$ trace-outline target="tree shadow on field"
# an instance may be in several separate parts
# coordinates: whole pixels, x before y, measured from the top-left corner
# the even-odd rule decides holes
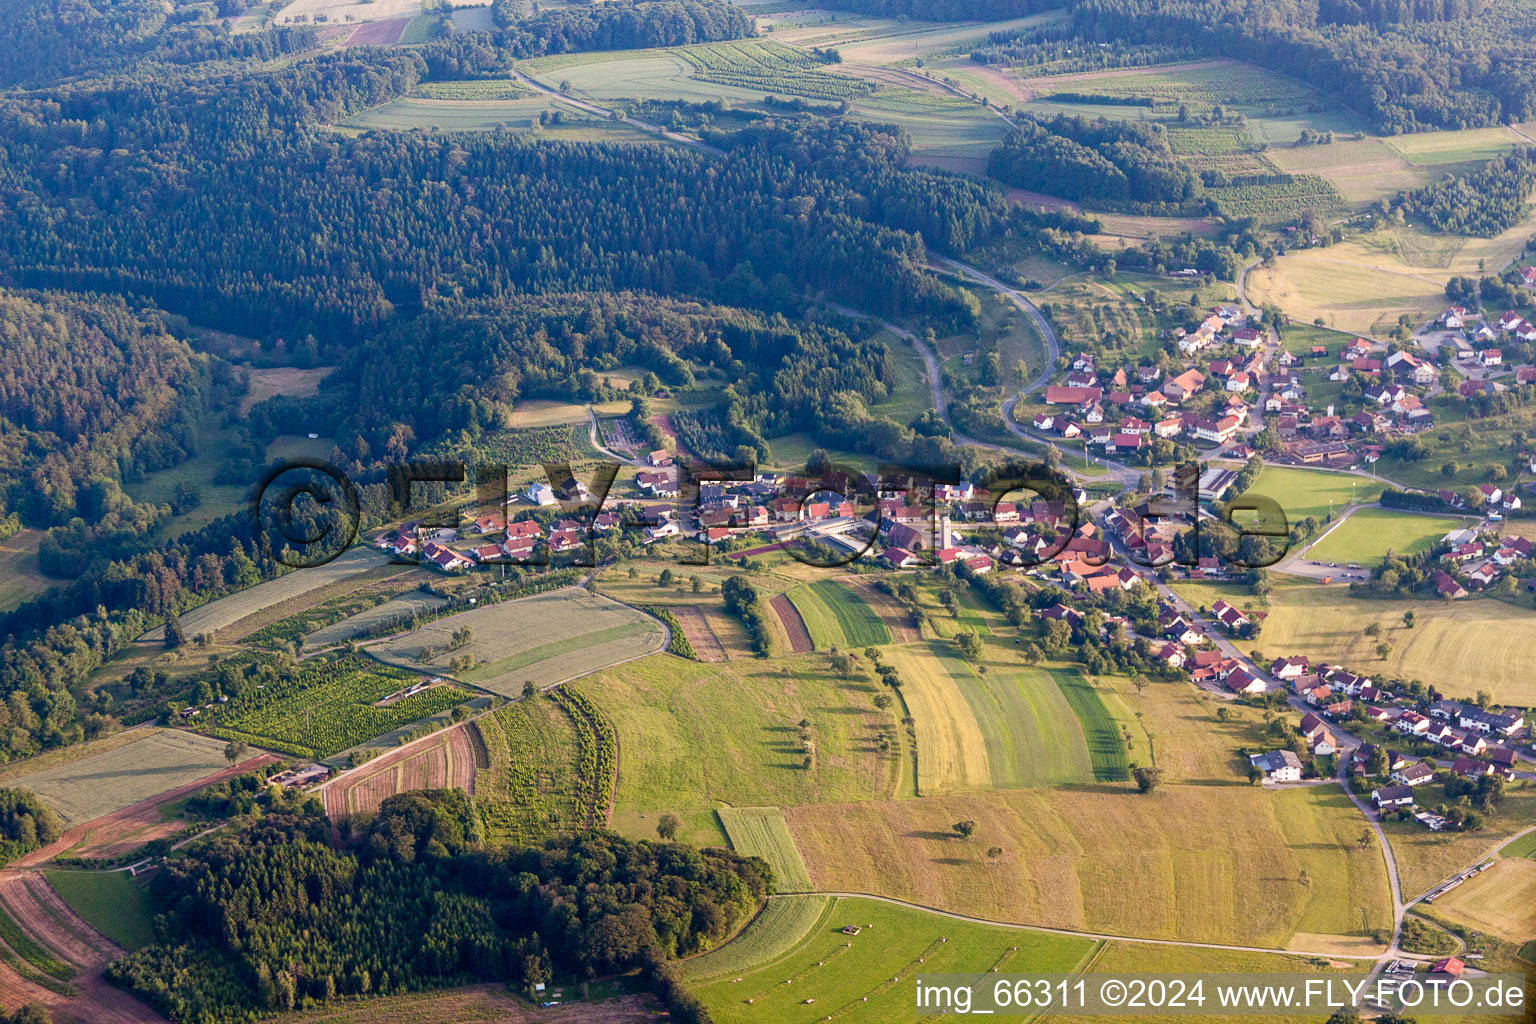
[[[936,864],[947,866],[964,866],[970,864],[970,860],[963,858],[947,857],[945,858],[932,858],[930,862]]]
[[[958,838],[953,832],[921,831],[912,831],[903,834],[901,838],[935,841],[945,841]]]

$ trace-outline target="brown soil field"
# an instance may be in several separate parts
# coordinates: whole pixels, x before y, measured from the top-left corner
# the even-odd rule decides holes
[[[920,640],[920,634],[909,610],[889,595],[878,589],[867,579],[860,577],[847,577],[841,581],[861,597],[884,623],[891,634],[893,643],[905,643]]]
[[[709,662],[721,662],[727,660],[727,654],[723,645],[715,634],[703,612],[695,606],[677,605],[669,609],[677,619],[685,636],[692,645],[700,661]]]
[[[55,1021],[65,1024],[163,1024],[163,1017],[102,979],[102,970],[112,961],[124,955],[124,951],[72,912],[37,872],[8,870],[0,878],[0,900],[7,912],[30,937],[76,967],[81,972],[71,983],[78,991],[73,997],[65,997],[21,978],[4,965],[0,965],[0,1006],[11,1012],[26,1002],[38,1002],[50,1010]]]
[[[64,854],[83,858],[106,859],[116,857],[153,841],[180,831],[184,823],[178,819],[166,819],[160,810],[162,806],[207,786],[278,761],[277,756],[263,753],[231,767],[104,816],[67,829],[57,841],[17,859],[13,867],[37,866]]]
[[[334,821],[358,812],[376,810],[385,799],[397,793],[430,788],[460,788],[472,794],[476,766],[485,762],[484,746],[471,738],[472,724],[464,723],[402,749],[385,754],[337,778],[323,789],[323,798],[327,813]]]
[[[778,617],[788,637],[792,653],[806,653],[814,650],[814,646],[802,617],[787,596],[780,594],[771,599],[770,606]]]

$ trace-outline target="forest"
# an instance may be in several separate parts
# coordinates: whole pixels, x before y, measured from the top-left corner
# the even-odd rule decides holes
[[[505,36],[499,44],[522,55],[646,48],[683,45],[740,38],[755,34],[753,20],[742,8],[717,0],[621,0],[583,7],[549,8],[527,17],[523,0],[493,2],[493,17]]]
[[[329,846],[330,824],[313,799],[296,813],[274,813],[167,864],[151,884],[159,941],[113,964],[108,976],[176,1021],[242,1021],[337,999],[405,992],[473,981],[501,981],[522,989],[558,978],[574,980],[639,968],[661,989],[667,959],[709,949],[755,913],[772,886],[767,864],[722,850],[629,840],[603,832],[547,840],[540,848],[483,849],[471,799],[460,790],[416,791],[388,798],[371,820],[355,820],[343,849]],[[674,1020],[702,1019],[674,1004]]]
[[[1122,206],[1133,204],[1138,208],[1179,208],[1198,199],[1202,189],[1199,178],[1175,157],[1159,124],[1061,115],[1038,121],[1024,121],[992,151],[987,171],[991,176],[1012,185],[1099,205]]]
[[[1440,232],[1487,237],[1498,235],[1523,220],[1530,208],[1530,196],[1536,185],[1536,152],[1522,147],[1468,173],[1452,175],[1402,196],[1398,203],[1406,215],[1423,219]]]
[[[35,795],[25,790],[0,788],[0,865],[7,864],[58,839],[63,834],[63,826],[52,810]]]

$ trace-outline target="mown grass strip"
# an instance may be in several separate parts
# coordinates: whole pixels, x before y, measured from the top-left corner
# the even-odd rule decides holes
[[[1095,781],[1122,781],[1129,778],[1129,769],[1119,731],[1113,718],[1095,689],[1076,669],[1057,669],[1051,673],[1057,685],[1078,719],[1086,740]]]

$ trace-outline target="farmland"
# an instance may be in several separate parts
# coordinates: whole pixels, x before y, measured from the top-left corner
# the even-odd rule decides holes
[[[1401,555],[1415,555],[1432,547],[1447,533],[1467,525],[1466,520],[1368,508],[1359,510],[1334,528],[1305,552],[1308,559],[1329,562],[1351,562],[1370,564],[1380,561],[1390,553]]]
[[[151,905],[145,888],[126,872],[100,872],[69,870],[47,870],[42,873],[48,883],[74,912],[124,949],[134,950],[153,942]]]
[[[304,634],[304,647],[310,651],[320,650],[346,641],[364,638],[376,627],[407,616],[427,614],[447,603],[448,598],[421,591],[414,591],[378,604]]]
[[[388,555],[366,548],[353,548],[327,564],[319,567],[291,570],[276,578],[211,602],[180,616],[180,622],[188,637],[216,633],[233,625],[243,619],[285,602],[298,598],[327,585],[370,571],[388,563]],[[139,642],[159,643],[164,641],[164,626],[159,626],[138,637]]]
[[[703,955],[686,960],[677,967],[680,977],[686,982],[693,984],[717,978],[734,977],[777,960],[791,951],[810,935],[825,919],[835,902],[831,897],[816,895],[792,895],[769,900],[749,925],[727,943]]]
[[[382,735],[467,702],[474,695],[456,686],[438,686],[379,706],[382,699],[422,680],[417,674],[374,664],[358,654],[335,659],[306,660],[298,673],[265,690],[242,693],[198,719],[198,728],[223,738],[239,740],[321,760]]]
[[[790,830],[818,889],[875,893],[966,914],[1029,924],[1148,937],[1282,946],[1299,932],[1356,941],[1362,933],[1361,905],[1372,930],[1391,924],[1385,870],[1379,851],[1355,846],[1362,826],[1357,812],[1334,786],[1300,789],[1277,795],[1246,786],[1165,785],[1148,798],[1127,787],[1013,790],[890,802],[785,808]],[[972,839],[958,838],[951,823],[968,818],[981,824]],[[1169,822],[1222,822],[1222,828],[1169,828]],[[1327,885],[1306,885],[1304,876],[1329,880]],[[985,854],[994,844],[1003,851],[995,859]]]
[[[584,812],[581,786],[575,774],[579,737],[573,720],[555,701],[537,699],[514,702],[467,726],[483,764],[475,777],[475,793],[484,832],[488,841],[530,843],[552,833],[581,826]]]
[[[818,650],[857,648],[890,643],[891,637],[885,626],[864,601],[847,587],[836,581],[822,580],[790,591],[788,596],[800,613]]]
[[[1378,600],[1352,597],[1343,589],[1298,585],[1276,587],[1269,597],[1271,611],[1257,643],[1267,658],[1303,653],[1314,659],[1349,666],[1356,671],[1431,682],[1448,696],[1470,699],[1480,690],[1489,690],[1497,701],[1526,705],[1536,702],[1536,646],[1528,642],[1530,613],[1501,602],[1478,599],[1450,602],[1426,600]],[[1384,661],[1376,652],[1378,640],[1364,635],[1366,625],[1378,622],[1392,647]],[[1403,627],[1402,615],[1413,610],[1417,621],[1413,630]]]
[[[286,1015],[288,1024],[400,1024],[532,1024],[646,1024],[656,1019],[648,1004],[637,995],[625,995],[586,1002],[574,999],[574,991],[557,986],[554,993],[567,995],[562,1005],[538,1008],[513,993],[503,984],[458,987],[331,1003],[327,1006]]]
[[[1074,666],[1058,669],[1055,674],[1057,685],[1078,719],[1088,750],[1095,781],[1120,781],[1129,777],[1124,748],[1115,723],[1098,691],[1094,682]]]
[[[33,791],[58,813],[65,826],[91,821],[184,784],[190,783],[229,767],[223,755],[223,743],[186,732],[158,729],[139,730],[133,742],[117,745],[70,760],[63,760],[37,771],[8,778],[5,785]]]
[[[830,908],[806,929],[805,923],[818,905],[805,897],[791,897],[798,905],[793,916],[763,913],[735,941],[684,966],[691,976],[713,974],[716,978],[697,986],[697,993],[716,1020],[724,1024],[772,1024],[809,1019],[803,1004],[814,1001],[817,1019],[829,1015],[858,1024],[880,1024],[913,1016],[911,979],[915,971],[980,974],[993,970],[1067,973],[1076,969],[1097,944],[1090,940],[954,921],[918,910],[853,898],[834,900]],[[786,950],[788,934],[805,927],[803,939]],[[856,926],[862,933],[851,937],[841,931],[846,926]]]
[[[50,587],[54,582],[41,574],[37,567],[37,551],[42,538],[42,531],[26,529],[0,541],[0,612],[11,610]]]
[[[739,806],[790,805],[826,801],[880,799],[899,792],[911,769],[904,771],[901,741],[883,751],[878,740],[885,730],[896,731],[894,715],[871,706],[876,686],[864,680],[837,680],[822,656],[778,661],[747,659],[708,665],[655,656],[584,679],[574,687],[601,708],[618,735],[619,767],[613,828],[629,836],[654,837],[657,816],[673,812],[683,821],[679,840],[725,845],[726,839],[715,812],[720,803]],[[801,720],[815,749],[813,767],[805,768]]]
[[[1390,818],[1382,824],[1398,862],[1405,897],[1421,894],[1453,874],[1472,866],[1488,856],[1491,850],[1509,837],[1536,822],[1536,788],[1529,781],[1508,785],[1496,812],[1485,817],[1483,830],[1475,832],[1447,831],[1431,833],[1414,821],[1400,822]],[[1423,805],[1432,807],[1449,802],[1440,783],[1429,783],[1419,787],[1418,800]]]
[[[473,667],[454,673],[459,679],[507,697],[521,694],[525,680],[544,687],[657,651],[665,645],[664,630],[655,619],[613,601],[573,587],[518,600],[486,605],[436,621],[367,649],[372,656],[388,664],[446,674],[455,659],[472,658]],[[453,635],[467,628],[472,632],[469,642],[454,647]]]
[[[766,861],[773,870],[775,892],[804,892],[812,889],[810,877],[790,835],[782,813],[774,807],[721,807],[718,814],[734,851],[745,856],[756,856]]]
[[[473,794],[479,765],[470,732],[472,723],[437,732],[429,741],[412,745],[408,750],[386,753],[327,785],[322,793],[327,813],[334,819],[356,814],[376,811],[384,800],[394,794],[423,789],[458,788]]]

